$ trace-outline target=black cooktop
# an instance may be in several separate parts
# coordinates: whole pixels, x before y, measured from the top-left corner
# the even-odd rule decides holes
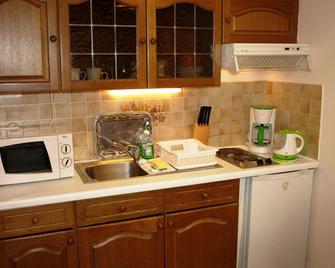
[[[242,149],[236,147],[232,147],[230,148],[222,148],[217,152],[216,156],[221,159],[237,166],[243,168],[247,168],[261,166],[274,164],[274,163],[271,158],[265,158]]]

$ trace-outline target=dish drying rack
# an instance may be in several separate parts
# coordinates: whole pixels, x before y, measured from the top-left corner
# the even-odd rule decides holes
[[[184,169],[202,167],[214,165],[217,163],[215,159],[218,148],[205,145],[199,141],[195,139],[182,139],[184,140],[163,141],[157,143],[160,148],[160,157],[171,165],[178,169]]]

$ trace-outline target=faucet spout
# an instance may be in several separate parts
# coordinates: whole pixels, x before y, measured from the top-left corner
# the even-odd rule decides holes
[[[124,152],[134,159],[135,162],[138,163],[140,156],[139,150],[137,146],[130,143],[126,141],[117,141],[111,140],[108,138],[104,136],[98,136],[98,138],[103,140],[107,142],[112,146],[116,146],[122,150]]]

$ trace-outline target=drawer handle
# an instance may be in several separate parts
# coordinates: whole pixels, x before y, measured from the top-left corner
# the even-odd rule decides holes
[[[39,222],[39,218],[37,217],[33,217],[32,220],[32,224],[38,224]]]
[[[74,244],[74,239],[71,237],[70,236],[67,240],[67,244],[70,246]]]
[[[173,227],[174,225],[173,221],[172,220],[168,220],[168,225],[169,227]]]
[[[120,206],[119,209],[120,212],[126,212],[127,208],[126,206]]]
[[[207,199],[208,197],[208,193],[203,193],[202,196],[203,199]]]

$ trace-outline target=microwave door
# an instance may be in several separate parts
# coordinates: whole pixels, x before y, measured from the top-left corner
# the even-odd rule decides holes
[[[20,174],[48,172],[52,172],[52,169],[48,152],[45,145],[43,141],[35,141],[37,142],[32,142],[16,144],[5,146],[0,148],[1,158],[3,168],[6,174],[14,173],[15,174]]]

